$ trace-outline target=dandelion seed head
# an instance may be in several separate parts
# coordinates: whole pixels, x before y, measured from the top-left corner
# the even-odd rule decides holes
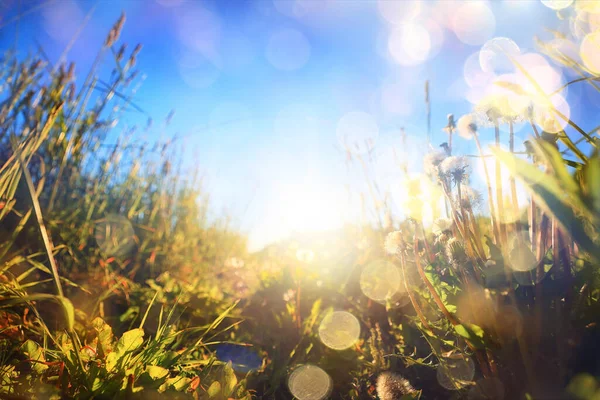
[[[425,155],[424,160],[424,170],[427,175],[431,177],[437,177],[439,174],[439,169],[440,165],[444,160],[447,156],[445,152],[440,152],[434,151],[436,152],[431,152]]]
[[[389,233],[386,237],[384,244],[385,251],[390,255],[394,255],[401,251],[403,247],[403,240],[401,231],[394,231]]]
[[[463,245],[457,238],[452,238],[447,241],[446,246],[446,255],[449,262],[455,269],[466,264],[468,262],[468,258],[466,254],[465,249]]]
[[[380,374],[377,379],[376,388],[377,394],[380,400],[396,400],[402,398],[402,396],[416,392],[409,381],[400,375],[392,372],[387,371]]]
[[[480,206],[482,201],[482,196],[480,192],[476,190],[469,186],[465,186],[461,188],[461,206],[468,209],[472,209]]]
[[[440,170],[442,174],[451,177],[455,183],[461,183],[465,181],[468,176],[470,172],[470,164],[467,158],[462,156],[451,156],[444,159],[440,165]]]
[[[457,126],[458,134],[465,139],[471,139],[477,132],[477,127],[476,120],[473,114],[467,114],[458,119]]]
[[[448,122],[447,127],[449,129],[454,129],[456,126],[455,120],[454,119],[454,115],[452,114],[448,114],[447,117]]]

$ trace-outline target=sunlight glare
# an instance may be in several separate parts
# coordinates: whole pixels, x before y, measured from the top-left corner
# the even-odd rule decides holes
[[[369,151],[374,147],[379,135],[379,128],[374,117],[368,113],[355,111],[347,113],[338,121],[336,132],[338,141],[342,148],[356,154],[361,154]]]

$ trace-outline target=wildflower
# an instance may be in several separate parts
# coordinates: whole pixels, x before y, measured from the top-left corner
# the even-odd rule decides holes
[[[393,231],[387,235],[385,240],[384,247],[387,253],[391,255],[394,255],[401,251],[403,247],[403,240],[401,231]]]
[[[461,183],[465,181],[469,174],[470,170],[470,165],[466,157],[458,156],[451,156],[444,159],[440,166],[440,170],[442,174],[451,177],[455,183]]]
[[[456,238],[452,238],[447,241],[446,246],[446,255],[448,260],[452,267],[456,269],[460,266],[464,266],[468,260],[463,244]]]
[[[289,302],[294,299],[296,292],[296,291],[292,289],[288,289],[283,295],[283,299],[285,302]]]
[[[461,205],[463,208],[470,209],[478,207],[481,204],[482,198],[481,194],[476,190],[469,186],[463,186],[461,192]]]
[[[465,139],[470,139],[476,134],[477,130],[477,125],[474,116],[471,114],[467,114],[458,119],[457,126],[458,134]]]
[[[434,233],[439,234],[443,233],[445,231],[450,230],[452,224],[452,220],[447,218],[437,218],[433,225],[432,229]]]
[[[382,372],[377,379],[376,388],[377,394],[380,400],[396,400],[401,399],[403,396],[417,392],[412,386],[409,381],[400,375],[392,372]]]
[[[444,160],[447,156],[444,152],[435,152],[431,152],[425,155],[424,160],[424,170],[427,175],[431,177],[439,177],[439,166]]]

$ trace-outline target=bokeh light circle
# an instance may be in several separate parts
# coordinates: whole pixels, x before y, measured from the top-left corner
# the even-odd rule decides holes
[[[542,4],[546,5],[545,6],[554,10],[560,10],[564,9],[568,7],[572,4],[574,0],[541,0]]]
[[[498,308],[496,315],[496,322],[495,326],[500,340],[505,344],[513,341],[522,334],[524,323],[523,316],[519,310],[515,306],[509,305],[503,305]]]
[[[580,48],[580,55],[582,60],[586,67],[596,74],[600,73],[600,31],[596,31],[585,36],[581,43]]]
[[[515,69],[511,59],[519,54],[520,54],[520,47],[512,40],[505,37],[496,37],[486,42],[479,53],[479,60],[482,71],[490,73],[502,73],[511,72]]]
[[[108,257],[123,257],[129,255],[135,246],[135,234],[134,229],[131,223],[126,217],[115,214],[108,214],[105,218],[96,222],[94,235],[97,244],[103,254]]]
[[[469,1],[463,3],[456,10],[452,20],[452,28],[459,40],[464,43],[470,45],[481,45],[491,38],[495,30],[496,24],[495,16],[485,1]]]
[[[357,154],[365,153],[373,148],[379,135],[379,128],[374,117],[368,113],[355,111],[347,113],[339,120],[336,128],[336,132],[338,141],[343,148]]]
[[[410,298],[407,292],[397,292],[389,298],[386,302],[386,308],[389,309],[393,309],[402,308],[410,304]]]
[[[199,52],[186,49],[182,49],[177,55],[178,69],[180,76],[185,83],[189,86],[196,89],[202,89],[210,86],[218,80],[221,75],[220,69],[211,61]]]
[[[475,372],[475,366],[473,360],[467,356],[454,358],[443,358],[438,366],[436,376],[439,384],[447,390],[459,390],[466,386],[473,379]]]
[[[360,286],[364,295],[377,302],[384,303],[388,300],[393,298],[396,293],[400,291],[404,291],[401,274],[400,270],[391,262],[384,260],[376,260],[365,266],[361,274],[360,281]]]
[[[305,35],[299,31],[291,29],[285,29],[273,34],[270,39],[267,48],[266,55],[269,62],[277,69],[287,71],[292,71],[302,68],[309,60],[311,53],[311,47],[309,42]]]
[[[505,391],[504,386],[501,381],[497,378],[490,377],[492,378],[485,378],[478,380],[474,386],[472,386],[467,395],[468,400],[504,400]]]
[[[537,260],[530,248],[531,244],[528,237],[529,236],[529,232],[525,230],[521,230],[513,234],[510,246],[509,258],[511,267],[514,271],[525,272],[535,269],[537,265]]]
[[[550,103],[538,103],[534,104],[534,121],[542,130],[551,133],[558,133],[564,130],[564,128],[568,125],[568,121],[570,117],[570,107],[566,100],[561,95],[555,95],[550,99]],[[556,111],[560,112],[564,117],[559,116]]]
[[[378,0],[377,5],[379,13],[387,22],[394,24],[403,24],[410,21],[419,15],[423,6],[423,2],[418,0],[404,0],[398,1]]]
[[[324,345],[335,350],[343,350],[349,348],[358,341],[360,334],[360,324],[356,317],[350,313],[345,311],[335,311],[325,316],[320,325],[318,331],[320,339]]]
[[[391,33],[388,42],[388,49],[392,57],[398,64],[410,66],[419,64],[423,62],[428,58],[431,48],[431,38],[427,29],[422,25],[414,23],[408,23],[400,26]]]
[[[495,75],[491,72],[487,72],[483,71],[481,67],[480,56],[480,51],[472,54],[465,60],[463,68],[463,76],[466,83],[471,87],[483,87],[488,85],[494,79]]]
[[[322,369],[314,365],[306,364],[295,369],[290,375],[288,379],[288,387],[292,395],[296,397],[299,400],[321,400],[325,398],[330,394],[333,385],[330,376]]]

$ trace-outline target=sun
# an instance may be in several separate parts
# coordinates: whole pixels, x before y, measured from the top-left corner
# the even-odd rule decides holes
[[[344,190],[337,185],[329,185],[325,183],[310,180],[302,182],[278,184],[272,188],[270,199],[265,206],[268,210],[263,219],[253,226],[250,233],[250,247],[257,249],[266,244],[286,239],[295,233],[300,233],[326,231],[341,228],[350,218],[350,211],[349,201]]]

